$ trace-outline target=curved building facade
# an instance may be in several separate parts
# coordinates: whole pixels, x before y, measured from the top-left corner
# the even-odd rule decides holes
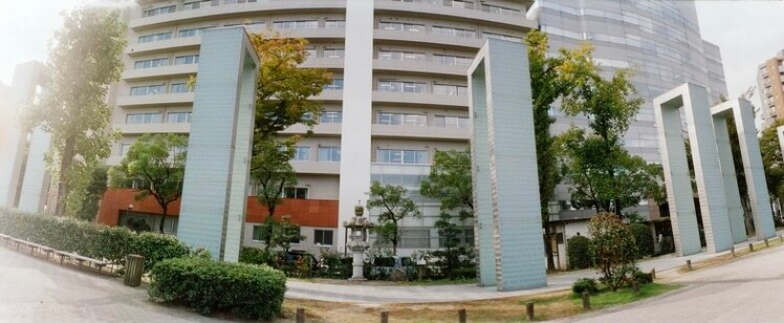
[[[519,41],[526,31],[538,26],[525,16],[533,0],[225,0],[195,1],[148,1],[128,13],[128,45],[124,56],[126,67],[122,81],[114,87],[109,97],[116,107],[112,121],[124,135],[115,148],[110,164],[117,164],[137,137],[146,133],[188,133],[194,95],[185,83],[197,72],[201,30],[241,25],[249,32],[308,39],[310,56],[304,66],[330,69],[334,80],[317,99],[323,102],[324,111],[312,133],[298,144],[296,156],[291,162],[298,175],[298,186],[287,189],[285,207],[302,226],[301,233],[308,238],[293,248],[315,251],[321,247],[333,247],[342,251],[345,233],[338,224],[352,216],[356,203],[364,205],[371,180],[406,186],[427,216],[403,223],[403,240],[400,247],[403,251],[439,247],[439,239],[433,225],[439,204],[418,197],[419,182],[427,175],[435,150],[466,149],[470,138],[466,71],[487,37]],[[256,245],[255,221],[260,221],[262,208],[250,206],[244,244]],[[143,210],[121,207],[119,217],[143,216]],[[307,129],[298,125],[285,130],[282,135],[305,134]],[[466,223],[464,242],[473,242],[472,223]],[[176,231],[176,219],[170,218],[166,228]]]

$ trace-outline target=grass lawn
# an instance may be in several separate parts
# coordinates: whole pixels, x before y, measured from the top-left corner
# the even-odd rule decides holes
[[[545,294],[468,302],[413,304],[391,304],[379,306],[345,303],[339,303],[289,299],[284,302],[284,314],[287,319],[294,319],[296,308],[306,308],[307,322],[374,322],[379,320],[381,311],[389,311],[390,322],[432,322],[457,321],[457,311],[463,308],[467,310],[468,321],[477,322],[516,322],[525,321],[525,303],[532,300],[535,304],[536,320],[554,319],[577,315],[583,313],[581,298],[570,291],[562,291]],[[659,295],[679,288],[680,286],[654,283],[642,286],[640,295],[635,296],[628,287],[615,292],[605,292],[592,296],[591,301],[593,310],[620,305]]]

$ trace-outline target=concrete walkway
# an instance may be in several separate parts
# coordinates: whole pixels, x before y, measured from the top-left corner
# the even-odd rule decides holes
[[[547,286],[534,289],[520,291],[498,292],[495,287],[479,287],[473,284],[426,286],[392,286],[316,283],[291,279],[287,283],[287,298],[307,299],[325,301],[378,304],[405,303],[450,302],[502,298],[536,294],[569,289],[576,279],[587,277],[600,277],[595,271],[591,269],[563,273],[547,276]],[[686,260],[690,260],[694,263],[727,254],[729,250],[721,253],[709,254],[705,252],[695,255],[680,257],[669,255],[641,261],[638,265],[642,271],[648,272],[655,267],[658,277],[673,275],[678,268],[685,266]],[[747,248],[748,243],[756,240],[751,237],[750,241],[737,244],[735,249]]]

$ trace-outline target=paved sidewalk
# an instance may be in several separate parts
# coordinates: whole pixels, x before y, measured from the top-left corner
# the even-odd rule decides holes
[[[575,280],[585,277],[599,277],[595,270],[590,269],[549,275],[547,279],[548,285],[544,287],[528,290],[520,291],[498,292],[495,287],[479,287],[473,284],[426,286],[390,286],[368,285],[343,285],[324,283],[317,283],[288,279],[286,297],[293,298],[326,301],[376,304],[391,303],[419,303],[467,301],[521,296],[569,289]],[[663,275],[674,274],[674,270],[685,266],[686,260],[697,262],[728,254],[728,252],[709,254],[705,252],[691,256],[677,257],[673,255],[668,255],[642,261],[638,264],[641,270],[647,272],[655,268],[659,277]],[[756,239],[751,238],[746,242],[736,244],[736,251],[747,247],[748,243]],[[784,230],[777,233],[784,234]]]

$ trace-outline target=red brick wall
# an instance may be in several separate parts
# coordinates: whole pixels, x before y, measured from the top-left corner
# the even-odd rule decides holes
[[[338,201],[334,200],[290,199],[284,199],[281,205],[277,206],[276,215],[277,219],[282,215],[291,215],[292,222],[296,223],[302,226],[338,228]],[[161,208],[151,196],[137,202],[134,197],[136,193],[130,189],[116,189],[106,191],[101,201],[98,222],[104,224],[114,226],[118,225],[120,213],[128,210],[129,204],[133,204],[133,211],[154,214],[162,214]],[[261,223],[267,213],[267,208],[259,203],[256,197],[248,197],[246,222]],[[175,201],[169,205],[168,214],[173,217],[178,217],[180,212],[180,201]]]

